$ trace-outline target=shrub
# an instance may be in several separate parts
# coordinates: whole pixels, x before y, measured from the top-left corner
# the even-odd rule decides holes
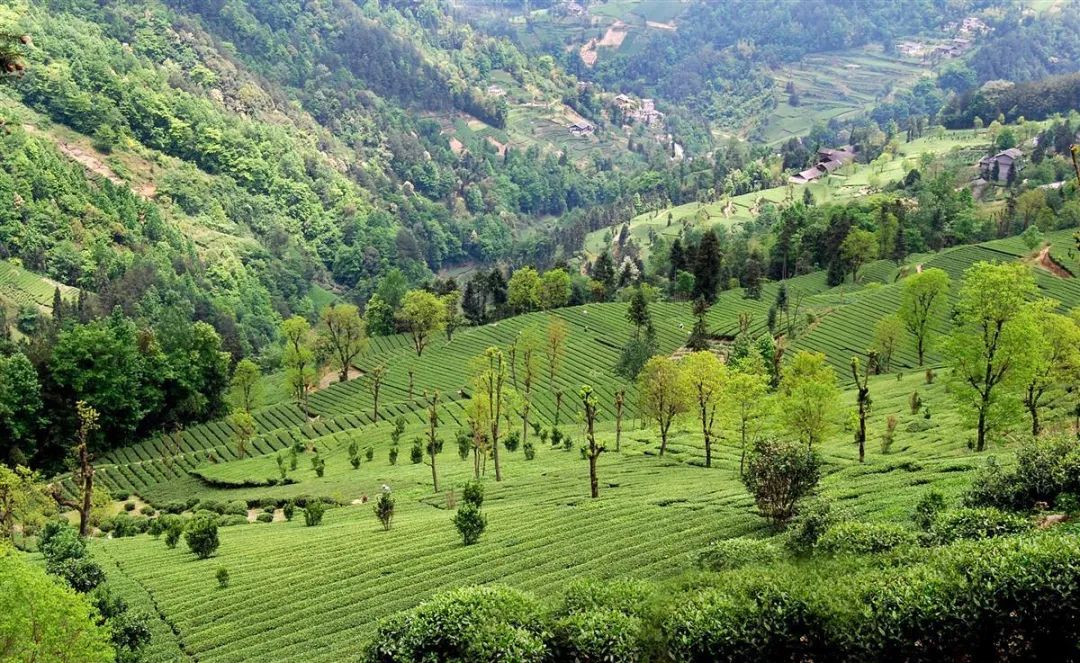
[[[525,459],[530,461],[534,459],[536,451],[533,443],[531,440],[527,440],[523,445],[523,454]]]
[[[552,446],[560,446],[562,441],[563,435],[562,431],[558,428],[552,428],[550,437]]]
[[[202,508],[206,510],[212,511],[220,515],[225,513],[227,507],[224,503],[214,500],[203,500],[201,504]]]
[[[465,430],[459,430],[456,436],[456,441],[459,458],[463,461],[467,459],[472,449],[472,438],[470,433]]]
[[[768,564],[779,560],[782,555],[781,549],[775,544],[767,540],[738,537],[740,538],[725,539],[714,542],[698,555],[697,563],[700,568],[711,571],[726,571],[740,568],[744,566]]]
[[[242,500],[235,500],[229,502],[225,508],[222,515],[230,515],[247,516],[248,512],[248,506],[246,502]]]
[[[262,523],[271,523],[273,520],[273,514],[264,512],[257,515],[256,521]]]
[[[474,505],[478,509],[482,507],[485,493],[484,484],[477,480],[467,481],[462,489],[461,498],[462,502]]]
[[[936,377],[936,373],[934,372],[932,368],[927,368],[925,372],[925,381],[928,385],[933,383]]]
[[[568,452],[572,450],[573,446],[573,442],[572,438],[568,435],[564,435],[562,441],[563,449]]]
[[[305,504],[304,513],[305,525],[309,527],[320,525],[326,509],[325,504],[318,500],[310,500]]]
[[[757,442],[747,462],[743,483],[753,496],[762,516],[770,519],[775,524],[784,524],[795,514],[798,501],[812,492],[820,479],[820,461],[815,451],[808,451],[800,444],[764,439]]]
[[[324,476],[325,468],[325,460],[317,454],[311,459],[312,466],[318,478],[322,478]]]
[[[215,571],[215,577],[221,589],[227,588],[230,580],[230,576],[226,567],[222,566]]]
[[[1063,492],[1056,497],[1054,505],[1056,509],[1071,515],[1072,514],[1080,513],[1080,497],[1076,493],[1068,492]]]
[[[213,555],[219,546],[218,529],[218,523],[216,519],[208,516],[200,515],[190,521],[185,531],[184,538],[190,550],[200,559],[206,559]]]
[[[914,533],[900,526],[884,523],[868,523],[853,521],[847,521],[831,526],[818,540],[816,549],[827,554],[870,554],[886,552],[895,548],[916,543],[917,539]]]
[[[111,526],[112,535],[116,538],[130,537],[135,535],[144,531],[134,518],[130,517],[126,512],[122,512],[111,519]],[[102,525],[106,524],[103,521]]]
[[[389,461],[391,465],[396,465],[399,453],[398,446],[392,446],[389,452]]]
[[[295,511],[296,506],[294,500],[290,499],[291,500],[287,501],[283,507],[283,514],[286,520],[291,522],[293,518]]]
[[[519,448],[521,440],[520,434],[517,430],[513,430],[508,433],[504,439],[504,446],[508,452],[514,452]]]
[[[374,456],[374,447],[368,446],[365,451],[365,457],[368,462],[372,461]]]
[[[183,524],[179,524],[167,528],[165,531],[165,543],[168,549],[175,549],[183,532]]]
[[[545,627],[540,604],[532,597],[521,592],[500,586],[488,585],[455,589],[441,594],[409,611],[381,620],[362,657],[366,661],[514,661],[518,663],[539,663],[545,660],[547,652],[543,638]]]
[[[993,506],[1004,509],[1031,509],[1038,501],[1052,503],[1060,492],[1080,492],[1080,451],[1066,433],[1027,440],[1018,446],[1015,453],[1016,461],[1014,468],[1007,472],[992,457],[987,459],[987,463],[976,475],[969,490],[963,500],[970,506]]]
[[[392,442],[395,447],[399,444],[401,436],[405,430],[406,420],[401,414],[394,419],[394,428],[392,429],[390,437]]]
[[[170,501],[160,508],[167,513],[172,514],[179,514],[184,512],[187,508],[185,503],[181,501]]]
[[[374,506],[375,514],[386,532],[391,528],[395,507],[394,500],[390,492],[385,491],[381,493]]]
[[[113,494],[113,498],[119,501],[127,501],[130,497],[130,492],[126,491],[118,491]]]
[[[124,511],[131,512],[135,510],[136,506],[135,502],[124,502],[123,507]]]
[[[588,579],[579,579],[571,581],[553,614],[558,617],[576,613],[603,610],[615,610],[628,615],[643,616],[648,602],[652,599],[656,586],[649,581],[633,580],[599,581]]]
[[[463,502],[459,507],[452,521],[462,537],[464,545],[468,546],[476,543],[479,539],[486,527],[486,517],[482,515],[476,505],[468,502]]]
[[[945,509],[946,503],[944,496],[936,490],[932,490],[921,496],[915,506],[912,518],[918,528],[924,531],[929,531],[937,517],[938,513]]]
[[[218,517],[218,527],[229,527],[250,524],[246,516],[227,515]]]
[[[812,553],[818,542],[825,532],[836,524],[846,519],[845,515],[834,510],[829,502],[821,500],[814,500],[805,505],[798,515],[790,530],[785,543],[789,550],[797,556],[806,556]]]
[[[920,395],[917,390],[912,392],[909,398],[909,403],[910,411],[912,415],[918,414],[922,406],[922,400]]]
[[[421,438],[414,438],[410,453],[410,460],[412,464],[420,464],[423,460],[423,450]]]
[[[142,515],[150,517],[156,515],[156,511],[151,505],[145,505],[139,509]]]
[[[990,507],[982,508],[964,508],[940,512],[934,521],[929,532],[929,541],[938,544],[945,544],[961,539],[983,539],[1020,533],[1032,529],[1032,523],[1025,517]]]
[[[350,457],[350,463],[353,469],[356,470],[360,468],[361,462],[361,458],[355,455]]]
[[[295,471],[298,467],[298,454],[299,452],[294,445],[294,447],[290,448],[288,456],[289,460],[288,466],[290,471]],[[302,446],[301,449],[302,452]]]
[[[890,451],[895,438],[895,432],[898,422],[897,418],[893,415],[888,415],[886,423],[886,429],[882,436],[880,443],[882,454],[888,454]]]
[[[642,648],[642,625],[640,619],[615,610],[598,610],[586,612],[578,612],[556,620],[552,626],[549,638],[550,660],[561,661],[640,661]]]

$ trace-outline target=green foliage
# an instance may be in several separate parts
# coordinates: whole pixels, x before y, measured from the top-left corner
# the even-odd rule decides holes
[[[484,499],[484,484],[477,480],[466,482],[462,489],[461,498],[463,503],[471,504],[478,509],[482,507]]]
[[[963,539],[983,539],[1020,533],[1030,530],[1033,526],[1031,521],[1023,516],[990,507],[963,508],[938,512],[929,530],[929,539],[939,545]]]
[[[215,577],[220,588],[224,589],[228,587],[230,582],[230,575],[228,569],[223,566],[219,566],[215,573]]]
[[[477,505],[471,502],[463,501],[452,520],[463,540],[465,546],[476,544],[486,527],[487,523],[486,517],[482,515]]]
[[[395,509],[394,497],[387,491],[382,491],[376,501],[374,508],[375,514],[386,532],[391,528]]]
[[[196,515],[187,525],[184,532],[185,541],[191,551],[200,559],[207,559],[215,553],[220,544],[218,533],[218,522],[216,516]]]
[[[323,516],[326,510],[326,506],[321,500],[310,500],[305,504],[304,511],[304,515],[305,525],[309,527],[318,526],[322,521]]]
[[[291,522],[294,516],[295,512],[296,505],[294,500],[288,500],[283,507],[283,514],[286,520]]]
[[[767,540],[739,537],[730,539],[722,539],[714,542],[706,549],[698,554],[697,565],[702,569],[719,572],[733,570],[748,566],[767,565],[780,560],[782,556],[782,550],[773,542]]]
[[[1004,469],[993,457],[989,458],[973,479],[964,499],[965,503],[972,506],[989,506],[1005,509],[1031,509],[1039,502],[1052,503],[1061,492],[1080,492],[1080,455],[1073,440],[1066,434],[1054,434],[1026,440],[1017,447],[1015,454],[1016,463],[1011,470]]]
[[[525,442],[523,446],[523,453],[525,460],[530,461],[534,459],[536,453],[536,449],[531,439]]]
[[[920,497],[916,504],[912,514],[912,519],[917,527],[921,530],[926,531],[930,531],[939,513],[943,511],[947,505],[945,498],[941,493],[935,490],[931,490]]]
[[[918,541],[915,533],[900,526],[882,523],[867,523],[855,521],[847,521],[832,526],[820,537],[815,547],[818,552],[836,555],[847,554],[854,555],[883,553],[899,547],[913,545]]]
[[[422,440],[418,437],[413,440],[413,443],[410,450],[410,460],[412,464],[418,464],[423,462],[424,454]]]
[[[829,502],[819,499],[809,501],[799,512],[795,520],[789,528],[785,542],[788,549],[797,556],[808,556],[812,553],[823,535],[830,529],[846,519],[845,515],[835,510]]]
[[[757,442],[747,462],[743,483],[754,498],[761,515],[780,525],[785,523],[795,515],[799,501],[813,492],[820,478],[820,460],[816,452],[804,449],[798,444],[764,439]]]

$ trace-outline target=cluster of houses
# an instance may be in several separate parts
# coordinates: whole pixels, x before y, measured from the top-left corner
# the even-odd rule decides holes
[[[902,41],[897,44],[897,49],[903,56],[926,59],[937,59],[949,57],[958,57],[972,48],[974,37],[988,32],[992,29],[983,21],[977,17],[966,17],[960,23],[952,22],[943,27],[945,31],[955,33],[954,37],[941,43],[930,43],[916,40]]]
[[[641,99],[639,102],[624,94],[621,94],[615,97],[615,103],[624,113],[628,119],[650,126],[662,123],[665,114],[657,110],[653,99]]]
[[[834,172],[844,165],[853,161],[856,155],[854,149],[850,144],[836,148],[823,148],[818,150],[817,157],[818,161],[814,166],[789,178],[790,182],[794,184],[804,184],[818,179]]]

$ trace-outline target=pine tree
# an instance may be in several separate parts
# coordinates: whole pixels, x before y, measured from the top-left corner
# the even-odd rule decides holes
[[[648,308],[647,302],[642,288],[639,285],[634,291],[630,301],[629,309],[627,315],[628,320],[635,326],[635,339],[640,337],[641,328],[651,323],[651,317]]]
[[[709,348],[708,338],[709,336],[705,319],[706,314],[708,310],[708,303],[701,297],[695,300],[693,312],[696,319],[686,346],[695,351],[701,351]]]
[[[744,279],[745,297],[756,300],[761,298],[762,276],[762,263],[761,256],[757,249],[753,249],[745,264],[744,273]]]
[[[695,296],[704,298],[707,303],[711,303],[715,301],[720,284],[722,265],[718,238],[714,231],[710,230],[704,234],[698,247],[696,259],[693,268],[695,279]]]

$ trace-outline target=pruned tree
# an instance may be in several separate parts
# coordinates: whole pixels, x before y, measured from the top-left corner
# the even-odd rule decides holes
[[[869,392],[868,380],[870,373],[870,365],[874,363],[874,354],[871,350],[871,355],[865,368],[860,371],[860,359],[856,356],[852,357],[850,363],[851,372],[857,388],[857,398],[858,422],[855,436],[858,447],[860,463],[864,462],[866,435],[866,420],[872,403]]]
[[[579,393],[583,407],[583,416],[586,428],[586,435],[589,445],[586,454],[589,463],[590,481],[590,490],[591,498],[598,498],[599,494],[597,471],[597,458],[605,451],[605,447],[597,443],[595,435],[595,424],[597,416],[598,403],[591,386],[583,385]]]
[[[453,290],[441,296],[446,313],[445,322],[445,330],[447,341],[451,341],[456,330],[466,324],[466,319],[462,314],[460,309],[461,293],[459,290]]]
[[[679,368],[673,360],[665,356],[656,356],[648,361],[638,377],[638,387],[642,413],[656,421],[661,435],[660,457],[664,455],[667,445],[669,429],[676,416],[687,411],[689,406],[689,399],[680,376]]]
[[[99,414],[94,408],[82,401],[77,401],[76,406],[76,413],[78,424],[76,435],[76,444],[73,451],[75,457],[76,467],[72,477],[79,490],[79,500],[73,500],[64,495],[61,487],[55,483],[50,486],[51,495],[60,506],[74,509],[79,515],[79,535],[84,538],[89,535],[93,507],[94,481],[95,469],[92,464],[93,457],[90,451],[90,441],[93,433],[99,429]]]
[[[561,317],[553,316],[548,323],[546,338],[545,352],[548,364],[549,389],[555,390],[555,385],[561,366],[562,359],[565,352],[565,346],[568,334],[567,323]]]
[[[507,367],[503,351],[496,347],[489,347],[476,362],[476,370],[474,376],[474,386],[478,396],[485,400],[478,401],[477,417],[486,424],[489,435],[488,440],[492,453],[496,476],[496,481],[501,481],[502,477],[499,453],[500,426],[508,391],[506,385]]]
[[[534,328],[530,327],[522,332],[515,345],[517,350],[516,358],[520,363],[521,371],[521,383],[520,398],[522,426],[522,443],[527,442],[532,398],[532,390],[538,374],[538,355],[542,341],[539,332]]]
[[[619,388],[615,393],[614,397],[615,401],[616,421],[616,452],[621,451],[621,443],[622,423],[625,398],[625,389]]]
[[[322,311],[321,321],[320,338],[328,348],[339,368],[339,382],[346,382],[349,378],[349,371],[354,361],[368,346],[366,326],[357,306],[350,304],[331,304]]]
[[[239,411],[229,415],[226,421],[233,430],[233,435],[238,458],[244,458],[247,454],[248,446],[256,436],[257,432],[257,426],[255,420],[249,412],[245,411]]]
[[[782,525],[794,516],[800,500],[813,492],[820,478],[820,460],[815,452],[801,448],[800,444],[764,439],[756,443],[743,478],[744,485],[753,496],[762,516],[769,518],[774,524]]]
[[[717,413],[721,405],[727,377],[727,371],[723,363],[712,352],[704,351],[691,353],[682,360],[679,366],[682,388],[690,397],[697,412],[702,432],[705,451],[705,466],[711,468],[712,448]]]
[[[439,447],[438,432],[439,418],[438,409],[440,398],[440,394],[437,389],[429,398],[428,409],[428,429],[427,433],[428,437],[427,448],[429,454],[433,485],[433,489],[435,493],[439,492],[438,476],[436,466],[436,455]]]
[[[914,341],[918,358],[919,366],[923,365],[933,322],[942,314],[946,306],[950,281],[947,271],[935,268],[930,268],[904,279],[899,316]]]
[[[770,404],[768,397],[769,379],[768,369],[759,355],[752,355],[745,360],[735,363],[728,376],[728,383],[724,393],[725,409],[735,418],[740,437],[740,476],[744,475],[746,455],[752,443],[755,443]]]

